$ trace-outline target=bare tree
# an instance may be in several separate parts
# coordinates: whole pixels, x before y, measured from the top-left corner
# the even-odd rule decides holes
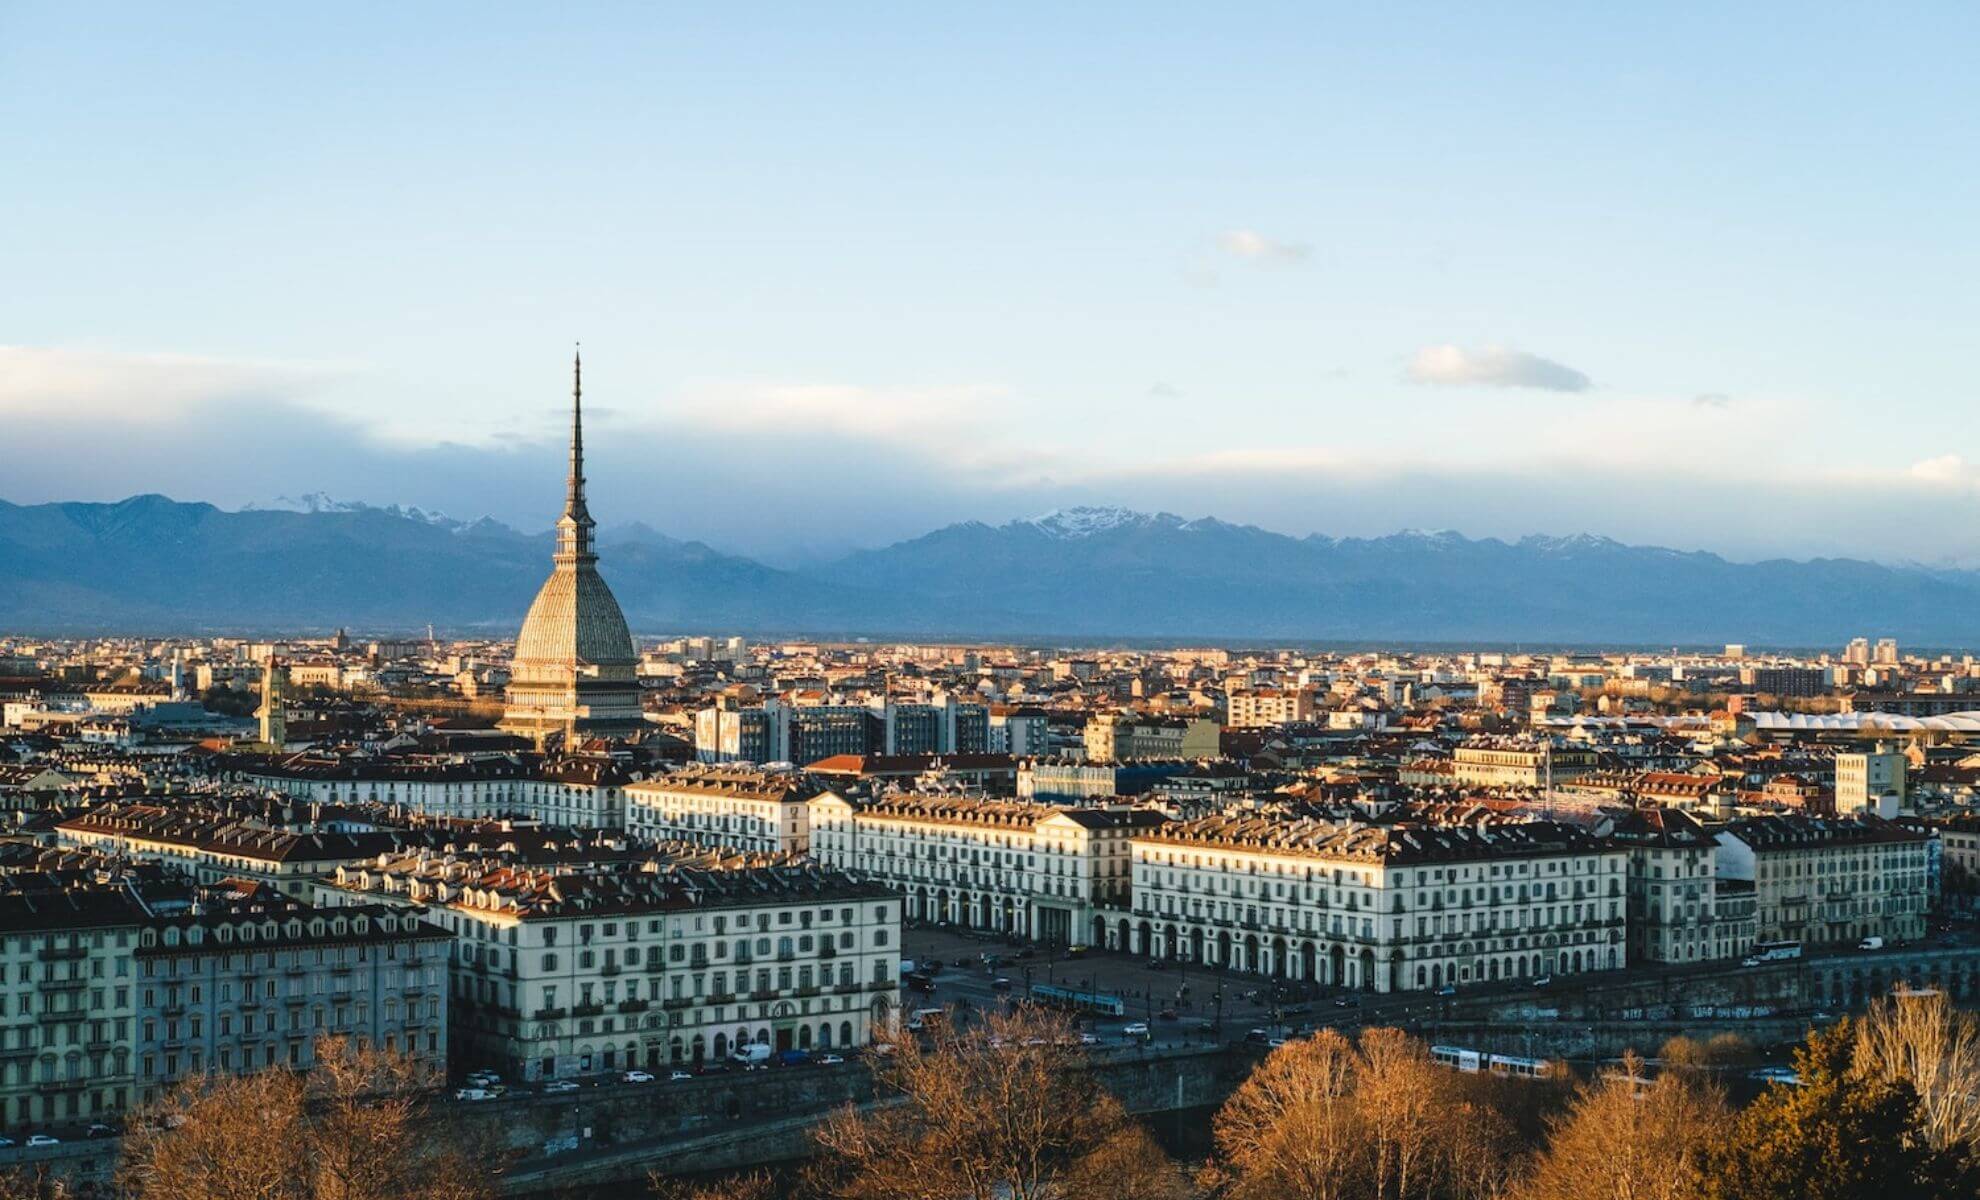
[[[327,1039],[317,1044],[317,1066],[307,1074],[282,1069],[188,1081],[135,1118],[126,1148],[122,1183],[127,1192],[144,1200],[392,1200],[415,1195],[434,1200],[479,1200],[493,1192],[485,1160],[447,1138],[428,1111],[422,1073],[408,1058]]]
[[[1161,1163],[1160,1151],[1139,1132],[1120,1105],[1085,1070],[1073,1023],[1057,1015],[1023,1011],[1011,1015],[993,1014],[967,1032],[946,1021],[926,1044],[910,1035],[891,1038],[873,1060],[882,1103],[866,1112],[847,1107],[830,1118],[814,1136],[820,1153],[807,1174],[809,1189],[847,1200],[1061,1200],[1108,1194],[1085,1189],[1105,1184],[1101,1163],[1131,1155]]]
[[[1522,1200],[1693,1200],[1702,1195],[1706,1158],[1728,1115],[1719,1091],[1697,1084],[1679,1072],[1665,1071],[1653,1081],[1644,1078],[1644,1064],[1632,1054],[1615,1070],[1582,1088],[1568,1111],[1553,1123],[1552,1136],[1519,1194]]]
[[[752,1171],[709,1182],[694,1183],[671,1179],[655,1174],[649,1176],[650,1190],[658,1200],[775,1200],[779,1191],[775,1179],[766,1171]]]
[[[1935,1150],[1964,1145],[1980,1153],[1980,1016],[1954,1008],[1943,992],[1904,993],[1876,1002],[1859,1025],[1853,1053],[1854,1070],[1869,1077],[1909,1084],[1917,1098],[1917,1120],[1926,1139]]]
[[[1360,1062],[1352,1044],[1337,1031],[1327,1029],[1277,1048],[1230,1097],[1215,1118],[1213,1130],[1218,1157],[1205,1179],[1236,1200],[1277,1200],[1281,1197],[1298,1197],[1302,1200],[1343,1200],[1363,1194],[1367,1185],[1366,1128],[1353,1095]]]

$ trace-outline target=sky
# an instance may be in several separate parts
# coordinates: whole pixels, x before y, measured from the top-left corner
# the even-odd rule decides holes
[[[931,5],[45,4],[0,2],[0,500],[33,503],[157,493],[233,507],[312,492],[546,527],[559,507],[572,343],[583,342],[593,512],[782,563],[819,558],[969,519],[999,522],[1070,504],[1117,504],[1346,537],[1425,527],[1496,537],[1587,532],[1744,558],[1831,555],[1980,566],[1980,431],[1974,423],[1980,279],[1980,10],[1960,5]]]

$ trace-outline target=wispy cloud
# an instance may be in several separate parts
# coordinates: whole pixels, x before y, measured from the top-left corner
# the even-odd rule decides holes
[[[1709,392],[1695,395],[1692,400],[1693,407],[1724,410],[1732,404],[1731,397],[1725,393],[1717,392]]]
[[[242,399],[297,398],[347,370],[322,364],[272,363],[178,354],[138,354],[92,349],[0,345],[0,414],[18,418],[39,416],[69,418],[92,416],[139,424],[175,420],[204,404]]]
[[[1249,229],[1237,229],[1224,232],[1218,239],[1218,245],[1224,252],[1238,258],[1260,264],[1290,264],[1305,261],[1310,255],[1310,248],[1303,244],[1278,240]]]
[[[1406,378],[1417,384],[1530,388],[1570,393],[1586,391],[1593,386],[1590,377],[1576,369],[1537,355],[1500,347],[1466,349],[1450,343],[1426,347],[1416,353],[1406,372]]]

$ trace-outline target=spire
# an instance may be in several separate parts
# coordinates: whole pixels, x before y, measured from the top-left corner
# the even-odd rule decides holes
[[[585,495],[583,463],[581,353],[580,349],[574,353],[573,376],[573,404],[569,468],[565,509],[559,523],[557,558],[575,560],[592,557],[591,534],[594,523],[589,513]]]

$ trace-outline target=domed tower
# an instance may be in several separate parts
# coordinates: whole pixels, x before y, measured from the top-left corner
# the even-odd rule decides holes
[[[530,607],[518,637],[501,728],[542,742],[553,733],[564,733],[567,744],[583,736],[626,737],[644,729],[634,645],[620,607],[598,571],[593,536],[595,526],[585,499],[581,404],[581,360],[574,360],[573,416],[566,504],[558,523],[554,568]]]

